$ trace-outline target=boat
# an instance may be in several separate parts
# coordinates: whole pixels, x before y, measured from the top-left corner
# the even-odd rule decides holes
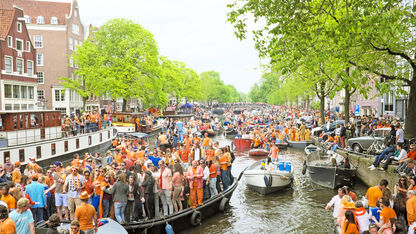
[[[312,182],[327,188],[335,189],[346,185],[352,187],[354,183],[357,172],[357,168],[351,164],[351,168],[343,168],[337,165],[342,161],[343,157],[337,154],[331,155],[324,154],[322,151],[315,151],[309,154],[304,162],[303,170],[302,173],[305,174],[307,172]]]
[[[253,149],[251,150],[250,150],[248,154],[250,155],[248,156],[267,156],[269,153],[269,151],[262,149]]]
[[[102,225],[97,228],[97,230],[96,234],[115,234],[113,233],[122,234],[126,234],[128,233],[126,229],[121,225],[117,222],[109,218],[104,218],[99,220],[99,221]],[[48,226],[47,226],[46,222],[42,222],[35,227],[35,233],[38,234],[46,234],[48,230]],[[70,225],[69,221],[65,222],[62,222],[61,226],[57,227],[58,232],[61,233],[69,233],[70,231]]]
[[[293,180],[292,169],[290,162],[285,162],[273,163],[274,170],[266,170],[263,161],[257,161],[246,169],[244,172],[244,174],[248,187],[259,193],[264,195],[279,191],[284,189],[288,187],[292,184]]]
[[[289,145],[288,143],[276,143],[276,146],[280,149],[278,150],[282,149],[286,149],[290,146]]]
[[[117,130],[119,133],[123,133],[142,132],[150,135],[151,134],[156,134],[162,131],[162,126],[161,121],[157,121],[157,123],[153,126],[148,125],[144,124],[140,124],[138,127],[136,123],[139,118],[139,122],[141,118],[145,117],[145,114],[141,112],[131,113],[123,112],[119,112],[117,113],[113,113],[112,116],[113,121],[112,124]]]
[[[80,155],[87,153],[103,152],[109,149],[111,145],[111,141],[117,136],[117,130],[113,127],[109,127],[98,131],[66,137],[62,129],[62,120],[60,111],[41,110],[31,111],[9,111],[0,113],[0,153],[3,157],[0,157],[0,163],[3,164],[6,157],[10,157],[10,161],[15,162],[19,161],[23,165],[28,163],[33,157],[38,165],[42,166],[47,166],[56,161],[64,161],[73,159],[73,155],[77,153]]]
[[[311,144],[313,144],[313,142],[311,140],[307,141],[292,141],[288,140],[289,146],[294,148],[303,149],[307,146]]]
[[[251,148],[252,140],[253,139],[240,138],[236,138],[232,140],[233,142],[233,144],[237,150],[246,150]]]
[[[232,139],[235,138],[238,133],[238,131],[234,128],[226,128],[228,129],[224,129],[224,131],[226,138]]]
[[[322,149],[320,148],[319,147],[312,144],[307,146],[306,146],[304,150],[305,150],[306,155],[312,154],[311,153]]]

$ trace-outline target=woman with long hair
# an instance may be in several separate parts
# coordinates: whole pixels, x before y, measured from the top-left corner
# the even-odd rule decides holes
[[[99,209],[99,213],[100,213],[99,217],[106,218],[107,218],[110,212],[111,203],[112,199],[112,195],[111,190],[112,188],[111,175],[110,173],[106,173],[104,176],[104,178],[101,183],[101,196],[100,201],[101,208]]]
[[[174,210],[175,212],[180,211],[183,209],[182,205],[181,198],[183,195],[184,186],[183,179],[183,169],[181,165],[182,164],[176,163],[174,165],[174,173],[172,178],[173,188],[174,186],[173,197],[173,201],[172,199]]]
[[[113,187],[111,191],[113,195],[114,209],[114,214],[116,218],[119,223],[125,223],[126,219],[124,214],[127,202],[128,187],[126,179],[126,174],[122,173],[117,176],[117,180]]]
[[[146,215],[148,219],[150,219],[154,218],[154,210],[155,212],[154,203],[154,194],[153,190],[155,181],[150,170],[146,170],[145,172],[145,176],[144,181],[142,184],[143,188],[144,186],[145,199],[144,197]]]
[[[353,212],[354,211],[348,210],[345,213],[345,220],[341,228],[342,234],[358,234],[360,233],[356,224]]]
[[[408,181],[406,176],[401,176],[398,182],[398,183],[395,184],[394,189],[394,195],[395,197],[398,196],[399,193],[403,195],[403,197],[407,197],[406,196],[409,186]]]

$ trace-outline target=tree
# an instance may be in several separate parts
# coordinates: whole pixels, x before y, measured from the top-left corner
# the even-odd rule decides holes
[[[322,68],[326,75],[332,78],[341,78],[344,71],[349,68],[357,72],[357,76],[343,76],[344,80],[337,83],[335,90],[345,86],[350,92],[359,87],[361,93],[366,94],[366,89],[361,85],[353,86],[357,84],[364,84],[373,79],[377,80],[376,87],[381,93],[391,91],[391,87],[395,86],[402,95],[404,85],[409,87],[409,98],[405,132],[408,137],[416,137],[416,109],[411,107],[416,106],[416,64],[414,58],[415,41],[412,30],[416,25],[416,20],[409,6],[399,0],[371,0],[337,1],[314,0],[308,1],[289,0],[282,3],[278,1],[236,0],[228,6],[232,9],[229,15],[229,20],[235,27],[237,36],[242,39],[246,36],[247,29],[246,25],[248,17],[253,17],[256,22],[260,20],[265,21],[265,26],[254,32],[254,39],[261,56],[271,57],[271,63],[275,65],[282,74],[294,72],[301,63],[309,60],[308,64],[325,64]]]

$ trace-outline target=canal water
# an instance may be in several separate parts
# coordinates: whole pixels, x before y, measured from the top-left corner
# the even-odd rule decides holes
[[[310,181],[307,175],[302,175],[303,160],[307,157],[303,151],[290,148],[285,150],[280,150],[279,155],[279,160],[291,161],[294,167],[295,181],[292,188],[279,192],[265,196],[259,194],[249,189],[246,185],[244,175],[241,180],[230,201],[230,208],[223,214],[219,214],[203,221],[201,226],[183,233],[203,234],[210,233],[309,233],[333,233],[333,226],[332,211],[327,211],[324,209],[326,205],[336,193],[335,190],[324,188],[314,184]],[[232,174],[236,177],[248,166],[254,162],[265,158],[257,157],[249,157],[247,151],[241,152],[235,151],[236,159],[233,164]],[[356,183],[352,190],[356,193],[360,200],[365,194],[366,188],[364,184],[360,183]],[[214,141],[219,141],[221,146],[230,145],[232,141],[220,136],[213,139]]]

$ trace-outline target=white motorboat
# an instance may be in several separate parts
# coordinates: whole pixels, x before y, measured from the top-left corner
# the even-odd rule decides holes
[[[309,145],[307,146],[306,146],[304,150],[305,150],[306,155],[308,155],[312,153],[313,152],[321,150],[322,149],[317,146],[313,145]]]
[[[272,163],[271,165],[267,165],[262,161],[258,161],[253,164],[247,168],[244,172],[244,174],[248,187],[264,195],[285,189],[291,185],[293,180],[293,175],[292,166],[290,162],[286,162]]]

